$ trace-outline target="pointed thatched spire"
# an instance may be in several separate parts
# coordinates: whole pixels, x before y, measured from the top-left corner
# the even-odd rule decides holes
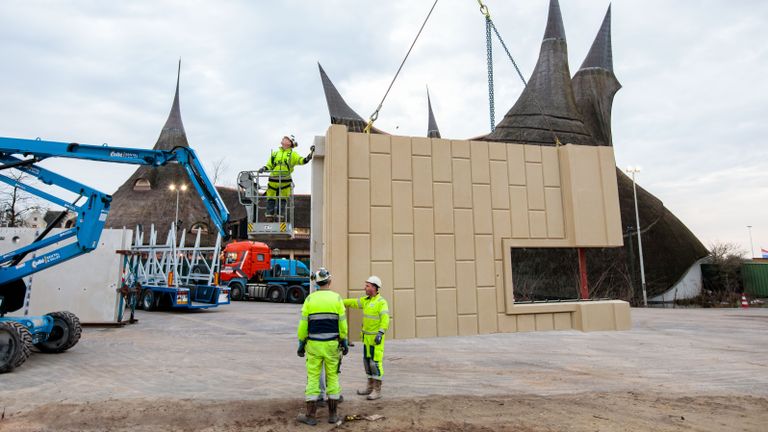
[[[611,115],[613,98],[621,86],[614,74],[611,38],[611,7],[609,6],[601,27],[583,64],[572,80],[577,106],[583,117],[585,125],[594,137],[597,144],[602,145],[612,146]]]
[[[494,132],[482,138],[486,140],[549,145],[555,145],[554,132],[563,144],[594,144],[594,140],[585,128],[577,108],[573,92],[567,56],[567,46],[560,8],[557,0],[551,0],[547,24],[537,63],[525,89],[518,100],[497,126]]]
[[[177,80],[174,99],[169,115],[166,122],[153,149],[164,150],[170,150],[176,147],[181,146],[188,147],[188,143],[181,116],[180,112],[179,97],[180,69],[181,63],[181,58],[179,61],[177,75]]]
[[[318,65],[325,94],[332,125],[333,124],[339,124],[346,125],[351,132],[362,132],[367,124],[360,115],[350,108],[338,91],[328,76],[319,62]]]
[[[427,136],[430,138],[441,138],[440,132],[435,119],[432,107],[428,88],[427,87],[428,111],[428,125]]]

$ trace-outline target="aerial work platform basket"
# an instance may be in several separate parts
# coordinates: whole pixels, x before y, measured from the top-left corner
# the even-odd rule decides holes
[[[269,179],[277,180],[282,184],[283,176],[271,176],[267,173],[260,173],[256,171],[243,171],[238,174],[238,194],[240,203],[245,206],[247,214],[247,230],[248,238],[252,240],[273,239],[294,239],[294,195],[291,187],[288,194],[282,197],[278,190],[275,196],[267,196]]]

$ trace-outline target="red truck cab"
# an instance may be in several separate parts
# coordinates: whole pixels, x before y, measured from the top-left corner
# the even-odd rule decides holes
[[[271,252],[269,246],[264,243],[249,241],[241,241],[228,244],[224,249],[220,275],[220,283],[226,284],[231,280],[235,278],[243,278],[249,280],[260,271],[269,270],[271,265]]]

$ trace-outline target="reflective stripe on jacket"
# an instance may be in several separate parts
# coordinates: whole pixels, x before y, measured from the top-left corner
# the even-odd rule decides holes
[[[359,298],[346,299],[343,301],[345,306],[353,308],[362,309],[363,314],[362,331],[362,335],[374,335],[380,332],[384,333],[388,330],[390,318],[388,304],[386,300],[377,293],[375,296],[371,297],[364,296]]]
[[[290,177],[296,165],[304,165],[306,162],[306,158],[302,157],[299,153],[295,152],[291,149],[286,150],[282,148],[273,151],[269,161],[265,166],[270,172],[270,182],[278,182],[282,179],[282,182],[292,182]]]
[[[331,340],[348,338],[348,328],[344,305],[342,299],[336,292],[328,290],[319,290],[310,294],[305,300],[301,312],[301,318],[298,328],[298,340],[304,340],[327,341]]]

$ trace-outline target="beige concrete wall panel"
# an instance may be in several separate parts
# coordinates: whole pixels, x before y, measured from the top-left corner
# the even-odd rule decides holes
[[[437,324],[438,336],[454,336],[458,335],[458,324],[457,301],[457,296],[456,289],[439,289],[436,291],[437,301],[437,308],[438,312],[437,317]]]
[[[391,159],[390,155],[382,154],[371,154],[371,165],[373,168],[371,172],[371,205],[376,206],[392,206],[392,196],[391,185],[392,181],[391,174]]]
[[[565,226],[563,210],[562,197],[560,188],[548,187],[545,190],[546,212],[547,238],[565,238]]]
[[[531,162],[542,163],[542,146],[538,145],[524,145],[525,153],[525,162]]]
[[[512,237],[517,238],[530,238],[530,233],[527,200],[527,189],[523,186],[509,186],[512,233]]]
[[[412,165],[413,167],[413,205],[416,207],[433,207],[433,193],[432,188],[433,184],[432,177],[432,166],[431,159],[427,157],[414,156]]]
[[[474,261],[460,261],[456,263],[458,314],[477,314],[477,287],[475,273],[475,265]]]
[[[348,186],[349,196],[348,200],[349,204],[348,210],[349,230],[350,233],[370,233],[370,189],[369,180],[355,179],[350,179]]]
[[[517,332],[531,332],[536,330],[535,314],[528,314],[524,315],[516,315],[517,321]]]
[[[362,286],[362,281],[366,280],[371,274],[370,261],[370,236],[367,234],[350,234],[348,238],[349,244],[349,280],[350,286],[346,287],[353,289],[358,288]],[[334,270],[331,269],[332,274],[335,276]]]
[[[412,155],[428,156],[432,156],[431,147],[431,139],[424,137],[411,137],[412,143]]]
[[[472,210],[460,209],[456,209],[454,211],[456,250],[455,258],[458,260],[473,260],[475,256],[474,251],[474,239],[473,216]]]
[[[567,312],[553,314],[554,324],[554,330],[560,331],[569,330],[573,329],[572,321],[571,318],[572,314]]]
[[[350,340],[355,341],[361,341],[361,334],[360,330],[362,327],[362,314],[361,310],[357,309],[347,309],[348,332],[348,336]]]
[[[479,287],[491,287],[495,286],[495,264],[494,259],[493,236],[489,235],[475,235],[476,271],[476,285]]]
[[[434,262],[415,262],[415,291],[416,313],[416,317],[433,316],[437,315],[436,302],[436,278],[435,271],[436,267]]]
[[[434,229],[436,234],[454,234],[453,202],[453,186],[448,183],[433,183],[434,193]]]
[[[620,210],[618,198],[618,187],[616,171],[616,164],[612,147],[597,147],[600,162],[603,196],[606,219],[606,235],[608,244],[614,246],[623,246],[622,228]]]
[[[506,162],[496,161],[490,161],[490,168],[491,190],[491,200],[493,209],[503,209],[505,210],[510,208],[509,194],[508,175],[507,166]]]
[[[630,306],[628,302],[620,301],[613,301],[614,312],[615,330],[622,331],[626,331],[631,330],[631,311]]]
[[[452,159],[453,175],[453,202],[455,208],[472,208],[472,193],[471,170],[471,166],[469,160],[459,159]]]
[[[507,144],[507,156],[508,176],[509,184],[512,185],[524,186],[526,182],[525,157],[524,146],[519,144]]]
[[[502,239],[512,237],[512,228],[510,216],[510,211],[506,210],[493,210],[493,237],[494,255],[495,259],[499,260],[503,258]]]
[[[543,177],[543,169],[541,163],[526,163],[526,187],[528,195],[528,210],[545,210],[544,184]]]
[[[451,235],[435,235],[435,244],[436,254],[435,258],[436,274],[436,287],[456,287],[455,263],[456,259],[455,250],[455,236]]]
[[[392,251],[393,244],[392,211],[391,207],[371,207],[371,259],[375,261],[391,261],[393,256]]]
[[[371,134],[369,139],[370,143],[370,153],[378,153],[391,154],[391,136],[387,135],[379,134]]]
[[[411,137],[393,136],[391,140],[392,170],[392,180],[412,180],[411,163]]]
[[[348,149],[348,134],[345,127],[340,125],[333,125],[328,129],[326,137],[325,176],[325,184],[324,195],[325,199],[323,215],[324,221],[323,233],[328,236],[325,242],[323,262],[337,274],[336,281],[339,287],[346,289],[348,273],[348,242],[344,240],[338,241],[332,241],[332,239],[346,239],[348,232],[348,212],[340,209],[348,209],[348,165],[347,161]]]
[[[451,153],[453,158],[461,158],[470,159],[470,142],[463,140],[455,140],[451,142]]]
[[[393,232],[396,234],[412,234],[414,231],[412,205],[413,200],[412,195],[412,183],[408,181],[392,181],[393,199]]]
[[[558,151],[558,147],[541,147],[542,156],[543,178],[545,187],[558,187],[561,185],[560,178],[560,172]]]
[[[540,239],[546,238],[547,236],[546,215],[544,211],[532,211],[527,212],[529,213],[530,235],[531,238]]]
[[[416,317],[416,336],[419,338],[426,338],[437,337],[437,318],[433,316],[431,317]]]
[[[394,257],[393,261],[394,267],[394,289],[409,288],[414,288],[414,235],[394,235],[393,239]]]
[[[490,184],[489,165],[489,156],[488,143],[483,141],[470,141],[472,180],[473,184]]]
[[[504,279],[503,264],[503,260],[496,260],[494,264],[495,272],[495,281],[496,299],[497,313],[503,313],[506,309],[505,305],[504,292]]]
[[[452,172],[451,143],[449,140],[439,139],[432,139],[432,152],[433,180],[436,182],[452,182]]]
[[[478,334],[478,318],[476,314],[470,315],[459,315],[458,319],[459,335],[462,336],[469,336]]]
[[[498,331],[497,318],[496,296],[496,292],[495,288],[478,288],[477,292],[478,302],[478,329],[479,333],[484,334],[494,333]]]
[[[492,234],[493,230],[493,220],[491,208],[491,190],[490,185],[473,185],[473,208],[474,230],[476,234]]]
[[[507,161],[507,144],[503,143],[493,142],[488,142],[489,155],[489,159],[497,161]]]
[[[394,299],[396,314],[395,318],[396,324],[396,328],[394,334],[397,339],[412,338],[416,337],[416,325],[415,302],[414,290],[395,290]]]
[[[350,178],[355,178],[368,179],[369,177],[370,156],[369,149],[369,134],[362,134],[354,133],[349,135],[348,173]]]
[[[563,178],[567,187],[563,192],[567,197],[565,202],[573,220],[573,244],[578,247],[599,246],[607,244],[606,229],[606,216],[602,194],[602,182],[599,158],[595,147],[567,145],[560,148],[561,167],[563,165]]]
[[[513,333],[518,331],[517,324],[517,317],[513,315],[507,315],[503,313],[499,313],[497,316],[498,324],[498,328],[499,332],[506,333]]]
[[[536,314],[535,319],[536,331],[550,331],[554,330],[554,318],[553,314],[547,313],[540,314]]]
[[[435,235],[433,210],[430,208],[413,208],[414,222],[414,256],[416,261],[434,261],[435,257]]]

